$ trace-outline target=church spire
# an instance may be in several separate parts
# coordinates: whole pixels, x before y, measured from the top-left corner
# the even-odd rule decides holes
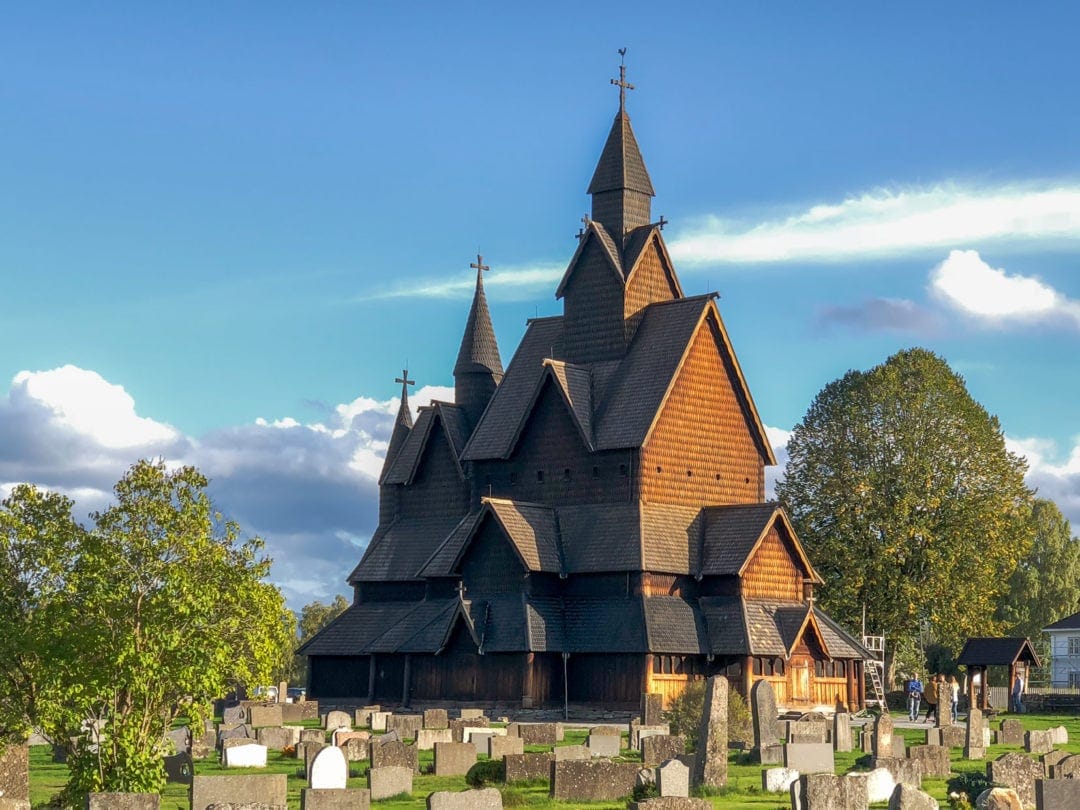
[[[503,376],[503,369],[483,286],[483,272],[490,268],[483,264],[482,256],[478,254],[476,262],[469,265],[477,271],[476,288],[454,370],[455,384],[455,402],[465,410],[471,424],[475,425]]]
[[[655,193],[625,109],[627,90],[633,90],[635,86],[626,81],[626,67],[623,59],[620,65],[620,77],[610,82],[619,87],[620,97],[619,108],[587,192],[592,196],[592,219],[604,226],[621,247],[623,238],[632,229],[649,223],[651,215],[651,199]],[[620,56],[625,58],[626,48],[619,50]]]
[[[408,386],[415,385],[414,381],[409,379],[407,368],[403,370],[401,378],[396,378],[394,382],[402,384],[402,389],[399,408],[385,456],[382,472],[384,475],[392,464],[401,447],[406,440],[413,425],[411,411],[408,400]]]

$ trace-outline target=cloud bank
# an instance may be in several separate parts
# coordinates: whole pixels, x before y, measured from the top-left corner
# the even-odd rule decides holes
[[[138,414],[133,399],[123,388],[88,370],[66,365],[54,370],[17,373],[5,395],[0,393],[0,496],[6,496],[17,482],[31,482],[74,498],[81,516],[108,504],[113,484],[136,459],[163,457],[169,464],[194,464],[211,479],[210,492],[221,511],[239,522],[246,532],[263,536],[274,562],[272,580],[282,588],[294,609],[315,598],[324,601],[348,590],[344,580],[358,560],[378,517],[377,479],[399,401],[361,397],[328,409],[322,421],[306,423],[287,418],[220,429],[194,439],[170,426]],[[428,385],[410,399],[416,407],[436,399],[452,399],[452,389]]]

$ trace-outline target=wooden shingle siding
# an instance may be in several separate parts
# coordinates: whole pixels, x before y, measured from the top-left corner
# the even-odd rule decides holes
[[[603,248],[594,238],[586,247],[573,274],[569,280],[564,296],[563,341],[564,357],[557,357],[572,363],[583,363],[620,358],[625,350],[623,315],[623,283],[603,253]]]
[[[775,524],[766,535],[750,560],[744,572],[742,580],[742,594],[747,598],[787,599],[799,603],[803,597],[803,575],[792,558],[790,551],[782,540]]]
[[[476,537],[467,550],[460,564],[460,568],[467,593],[496,593],[521,590],[525,571],[509,540],[495,521],[489,518],[483,522]]]
[[[626,288],[624,310],[626,342],[631,342],[647,306],[657,302],[671,300],[677,297],[677,292],[671,278],[665,270],[660,256],[659,247],[655,239],[650,239],[644,249],[644,253]]]
[[[440,514],[464,516],[469,506],[470,492],[468,483],[462,479],[449,442],[439,423],[433,427],[413,483],[400,487],[400,513],[404,516]]]
[[[706,319],[692,340],[690,350],[667,401],[642,452],[641,493],[644,501],[692,505],[711,504],[756,503],[762,500],[764,485],[763,462],[751,434],[730,373],[725,366],[713,326]]]

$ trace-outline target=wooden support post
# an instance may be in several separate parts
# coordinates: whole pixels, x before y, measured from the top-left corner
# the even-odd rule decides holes
[[[523,681],[521,704],[524,709],[532,708],[537,704],[536,695],[534,694],[535,686],[535,677],[534,673],[535,663],[535,653],[529,652],[523,656]]]
[[[967,687],[966,691],[967,695],[969,708],[972,707],[976,707],[975,673],[975,667],[971,665],[966,665],[967,675]]]
[[[982,691],[981,708],[985,711],[989,709],[989,692],[990,686],[988,680],[988,666],[983,665],[981,668],[982,675],[981,680]]]
[[[750,655],[743,659],[742,666],[743,666],[742,679],[742,693],[745,700],[749,703],[749,699],[753,676],[753,659]],[[786,667],[784,671],[788,671]]]
[[[368,700],[369,703],[375,703],[376,672],[376,664],[377,666],[376,654],[372,653],[369,658],[369,667]]]
[[[861,710],[862,699],[857,690],[857,686],[859,678],[859,662],[855,660],[850,660],[845,667],[847,686],[847,704],[851,712],[854,713]]]
[[[411,656],[406,653],[404,663],[404,671],[402,695],[402,707],[408,707],[410,702]]]
[[[645,656],[644,669],[641,686],[640,693],[647,693],[652,691],[651,685],[654,663],[654,655],[650,653]],[[644,717],[641,721],[644,722]]]

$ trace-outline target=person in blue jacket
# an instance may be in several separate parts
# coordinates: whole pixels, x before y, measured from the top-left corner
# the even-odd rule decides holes
[[[923,690],[923,685],[919,678],[917,671],[912,676],[907,685],[909,719],[914,722],[918,719]]]

